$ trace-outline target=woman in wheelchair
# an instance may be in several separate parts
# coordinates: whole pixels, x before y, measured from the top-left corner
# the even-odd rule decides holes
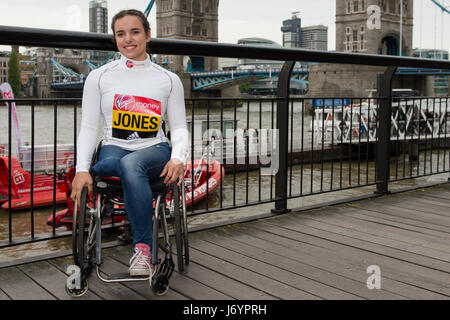
[[[90,194],[93,188],[93,180],[90,170],[96,175],[119,177],[122,184],[126,213],[130,222],[133,239],[129,271],[130,275],[151,275],[152,271],[151,259],[153,198],[150,182],[161,178],[166,185],[177,182],[180,186],[184,172],[184,165],[188,142],[188,133],[186,123],[183,86],[177,75],[153,63],[147,53],[147,46],[150,40],[150,26],[144,14],[136,10],[123,10],[115,15],[112,20],[113,38],[121,55],[120,59],[111,62],[92,71],[88,76],[84,86],[82,102],[82,118],[77,147],[77,157],[76,174],[72,184],[71,198],[80,200],[82,188],[87,186]],[[99,116],[103,117],[104,129],[102,146],[98,154],[98,161],[91,168],[91,159],[97,143]],[[171,133],[171,148],[162,126],[163,118],[166,113]]]

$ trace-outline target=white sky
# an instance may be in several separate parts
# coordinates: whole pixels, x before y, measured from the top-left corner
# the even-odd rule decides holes
[[[335,50],[335,0],[228,0],[220,0],[219,9],[219,42],[230,43],[237,43],[238,39],[248,37],[262,37],[281,43],[282,34],[280,30],[283,20],[290,19],[292,11],[300,11],[299,15],[302,20],[302,26],[321,24],[328,26],[328,50]],[[79,31],[88,31],[89,27],[88,10],[90,0],[0,0],[0,25],[31,27]],[[450,14],[444,13],[430,0],[414,0],[414,21],[413,48],[441,49],[450,50]],[[150,0],[108,0],[109,22],[113,15],[121,9],[132,8],[144,11]],[[149,19],[153,28],[152,32],[153,36],[156,30],[155,5]],[[80,16],[79,22],[73,19],[74,15],[70,13],[73,6],[79,7]],[[450,9],[450,0],[438,0],[445,6]],[[1,50],[9,49],[0,45]],[[442,31],[447,29],[447,33]]]

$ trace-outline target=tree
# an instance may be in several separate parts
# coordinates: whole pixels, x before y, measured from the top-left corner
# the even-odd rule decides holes
[[[18,55],[16,51],[12,50],[9,62],[8,79],[8,81],[15,95],[18,95],[20,91],[20,87],[21,83],[20,77],[19,60]]]
[[[249,82],[244,82],[239,84],[239,89],[240,93],[250,93],[251,89],[250,84]]]

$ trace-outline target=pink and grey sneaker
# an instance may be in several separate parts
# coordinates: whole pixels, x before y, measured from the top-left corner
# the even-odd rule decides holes
[[[151,254],[150,251],[150,246],[146,244],[141,243],[137,243],[134,249],[134,253],[130,260],[129,265],[129,272],[131,276],[148,276],[152,275],[153,271],[153,266],[150,259]]]

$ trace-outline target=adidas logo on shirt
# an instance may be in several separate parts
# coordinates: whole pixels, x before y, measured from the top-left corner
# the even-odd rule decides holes
[[[128,139],[126,140],[135,140],[140,138],[137,132],[136,131],[134,132],[126,138]]]

